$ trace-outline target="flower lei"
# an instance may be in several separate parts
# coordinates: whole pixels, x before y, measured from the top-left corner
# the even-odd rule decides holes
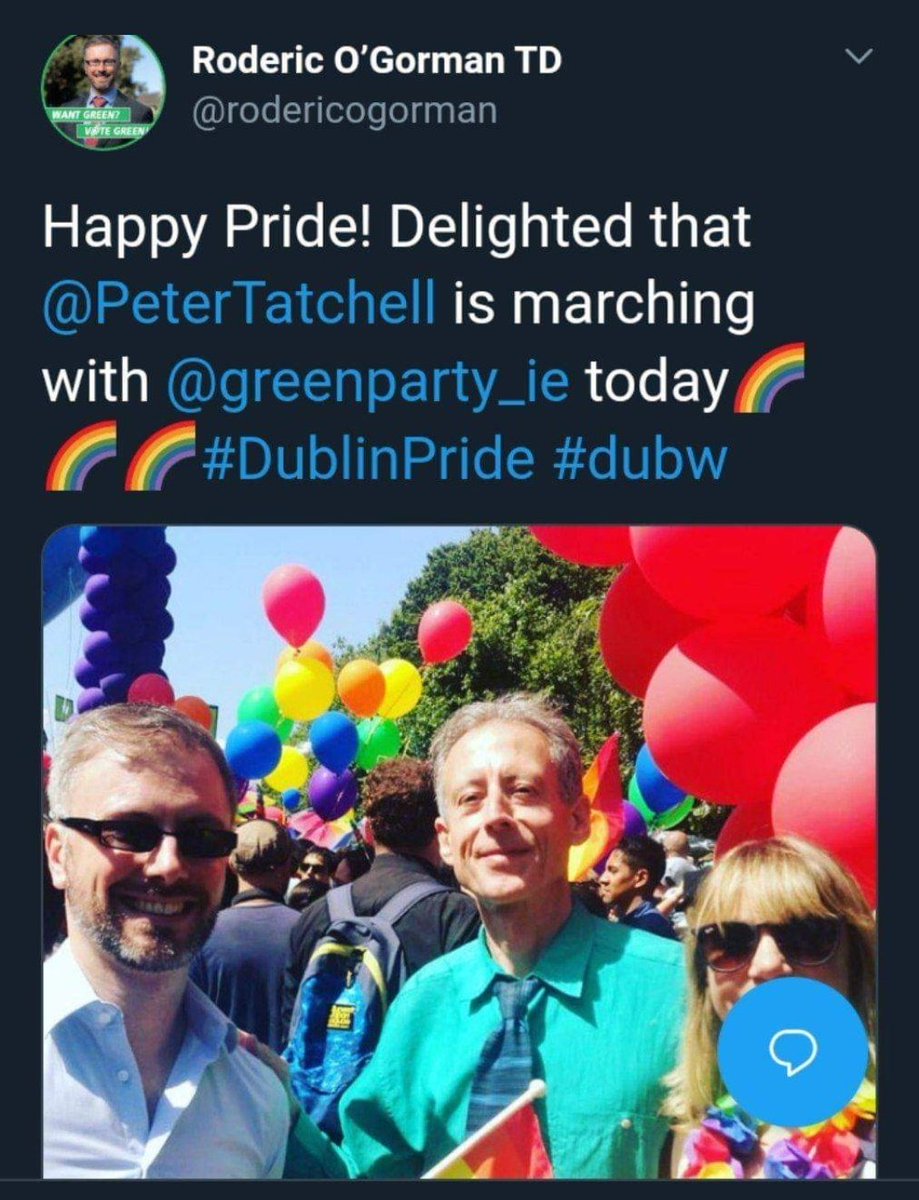
[[[847,1177],[865,1155],[865,1143],[853,1132],[859,1120],[873,1120],[876,1114],[875,1085],[865,1080],[853,1100],[838,1114],[820,1123],[788,1131],[789,1135],[770,1146],[765,1155],[764,1176],[769,1179],[835,1179]],[[744,1179],[744,1165],[756,1154],[764,1126],[739,1107],[730,1095],[708,1109],[699,1129],[690,1134],[686,1145],[683,1178],[718,1179]]]

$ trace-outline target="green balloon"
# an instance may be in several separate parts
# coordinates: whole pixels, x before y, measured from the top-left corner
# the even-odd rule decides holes
[[[358,725],[359,747],[356,760],[358,767],[366,771],[370,770],[380,762],[397,755],[401,746],[401,735],[394,721],[374,716],[361,721]]]
[[[282,744],[286,743],[292,732],[295,723],[293,719],[280,719],[275,727]]]
[[[684,800],[671,809],[661,813],[654,814],[655,826],[662,829],[667,829],[678,824],[688,816],[692,810],[696,801],[695,797],[687,796]]]
[[[644,819],[649,829],[653,826],[659,814],[654,813],[648,806],[643,797],[638,784],[637,775],[633,775],[628,788],[628,800],[639,812]]]
[[[261,721],[275,729],[283,718],[277,705],[272,688],[267,686],[253,688],[246,693],[240,703],[237,714],[239,723],[254,721]]]

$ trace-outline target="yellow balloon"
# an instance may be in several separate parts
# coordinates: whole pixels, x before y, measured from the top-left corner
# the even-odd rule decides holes
[[[335,697],[335,683],[331,671],[319,660],[307,659],[297,662],[290,662],[283,665],[277,674],[274,685],[274,696],[280,710],[285,717],[300,721],[310,721],[327,711]]]
[[[590,827],[587,839],[583,843],[570,847],[568,863],[568,880],[572,883],[584,878],[601,857],[609,839],[609,824],[605,815],[597,810],[590,809]]]
[[[422,694],[422,678],[416,667],[408,661],[399,659],[390,659],[380,664],[380,670],[385,678],[386,686],[383,701],[379,706],[378,713],[381,717],[388,719],[396,719],[406,714],[416,706]]]
[[[306,782],[309,770],[307,760],[301,752],[290,746],[283,746],[279,763],[271,773],[265,777],[265,783],[278,792],[282,792],[291,789],[300,789]]]

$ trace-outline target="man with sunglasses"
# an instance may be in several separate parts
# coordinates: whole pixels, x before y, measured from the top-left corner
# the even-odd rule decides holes
[[[45,844],[52,881],[64,893],[68,940],[44,965],[44,1171],[51,1178],[262,1178],[280,1175],[288,1124],[285,1094],[274,1075],[238,1046],[236,1028],[188,979],[189,964],[212,930],[224,887],[227,859],[234,847],[235,781],[218,746],[199,725],[170,709],[141,705],[114,705],[83,714],[70,725],[56,753],[49,782],[49,815]]]

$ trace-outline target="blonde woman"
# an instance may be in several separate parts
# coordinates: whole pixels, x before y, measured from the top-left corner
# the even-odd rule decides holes
[[[823,1179],[873,1175],[874,1087],[869,1077],[844,1111],[826,1122],[800,1130],[760,1125],[741,1110],[727,1094],[717,1064],[717,1042],[722,1023],[734,1004],[751,989],[771,979],[794,975],[825,983],[845,995],[861,1016],[873,1049],[875,1038],[875,921],[856,882],[832,856],[802,839],[786,837],[740,844],[716,863],[690,915],[686,944],[689,978],[689,1000],[680,1065],[668,1078],[670,1090],[663,1112],[673,1120],[675,1133],[670,1172],[677,1177],[726,1178]]]

